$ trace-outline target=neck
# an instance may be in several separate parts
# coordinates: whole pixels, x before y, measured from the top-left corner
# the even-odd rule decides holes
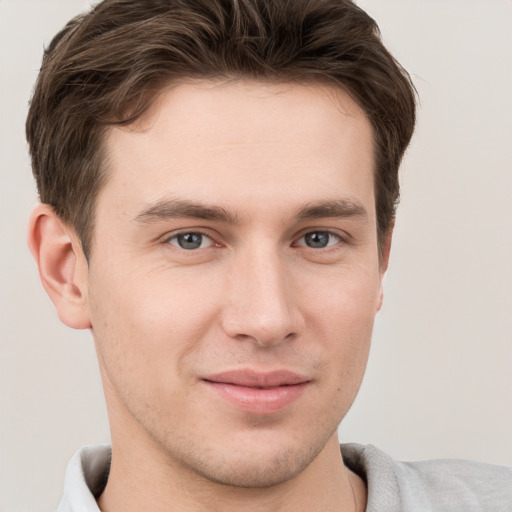
[[[363,481],[343,464],[336,435],[333,435],[320,453],[306,469],[288,481],[270,487],[258,488],[244,488],[228,486],[207,480],[191,471],[187,466],[174,460],[163,459],[156,446],[136,447],[138,443],[128,444],[129,449],[113,440],[111,469],[107,485],[98,502],[102,512],[133,512],[143,510],[150,512],[166,512],[172,507],[173,512],[227,512],[245,510],[249,502],[251,512],[260,512],[271,510],[277,512],[293,511],[298,512],[351,512],[355,510],[364,510],[366,499],[366,491]]]

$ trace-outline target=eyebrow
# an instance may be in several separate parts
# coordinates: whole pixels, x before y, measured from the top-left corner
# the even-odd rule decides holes
[[[298,220],[302,221],[306,220],[324,218],[336,218],[359,217],[366,219],[368,218],[368,214],[362,203],[356,200],[347,198],[342,198],[344,199],[321,201],[308,203],[298,210],[297,216]]]
[[[147,224],[174,218],[190,218],[236,224],[240,223],[238,216],[219,206],[208,205],[181,199],[163,199],[149,205],[133,219],[138,223]],[[367,219],[368,213],[362,204],[358,201],[353,199],[343,198],[344,199],[320,201],[307,203],[297,210],[295,217],[299,221],[324,218],[338,218],[359,217]]]
[[[174,218],[190,218],[214,221],[223,222],[234,224],[238,223],[237,217],[233,215],[222,207],[205,205],[187,200],[173,199],[167,199],[165,200],[160,200],[150,205],[137,215],[134,219],[138,223],[151,223]]]

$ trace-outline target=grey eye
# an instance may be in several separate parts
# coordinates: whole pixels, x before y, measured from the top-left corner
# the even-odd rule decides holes
[[[186,250],[193,250],[203,248],[211,245],[212,241],[208,236],[201,233],[193,232],[188,232],[175,235],[169,239],[169,243],[179,247]]]
[[[304,242],[298,245],[304,245],[311,248],[320,249],[333,245],[339,242],[340,238],[336,235],[332,233],[325,231],[316,231],[305,234],[303,237]]]

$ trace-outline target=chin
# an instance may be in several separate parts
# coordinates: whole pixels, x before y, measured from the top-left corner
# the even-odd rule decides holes
[[[248,436],[244,439],[233,440],[227,447],[223,442],[207,447],[203,445],[200,449],[191,449],[182,460],[191,472],[209,481],[228,486],[243,488],[266,488],[282,484],[292,479],[305,470],[316,458],[324,448],[331,436],[326,435],[324,439],[315,439],[314,443],[308,442],[304,439],[270,439],[264,436]]]
[[[305,448],[301,450],[290,450],[283,452],[271,454],[237,453],[230,457],[220,461],[205,461],[202,468],[196,468],[197,472],[210,481],[225,485],[243,488],[265,488],[279,485],[293,478],[304,470],[313,460],[317,454],[310,449]]]

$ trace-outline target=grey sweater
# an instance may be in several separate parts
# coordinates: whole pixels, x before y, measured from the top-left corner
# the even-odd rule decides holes
[[[512,512],[512,468],[459,460],[434,460],[415,462],[397,462],[372,445],[342,444],[341,451],[346,465],[366,481],[368,490],[367,512]]]

